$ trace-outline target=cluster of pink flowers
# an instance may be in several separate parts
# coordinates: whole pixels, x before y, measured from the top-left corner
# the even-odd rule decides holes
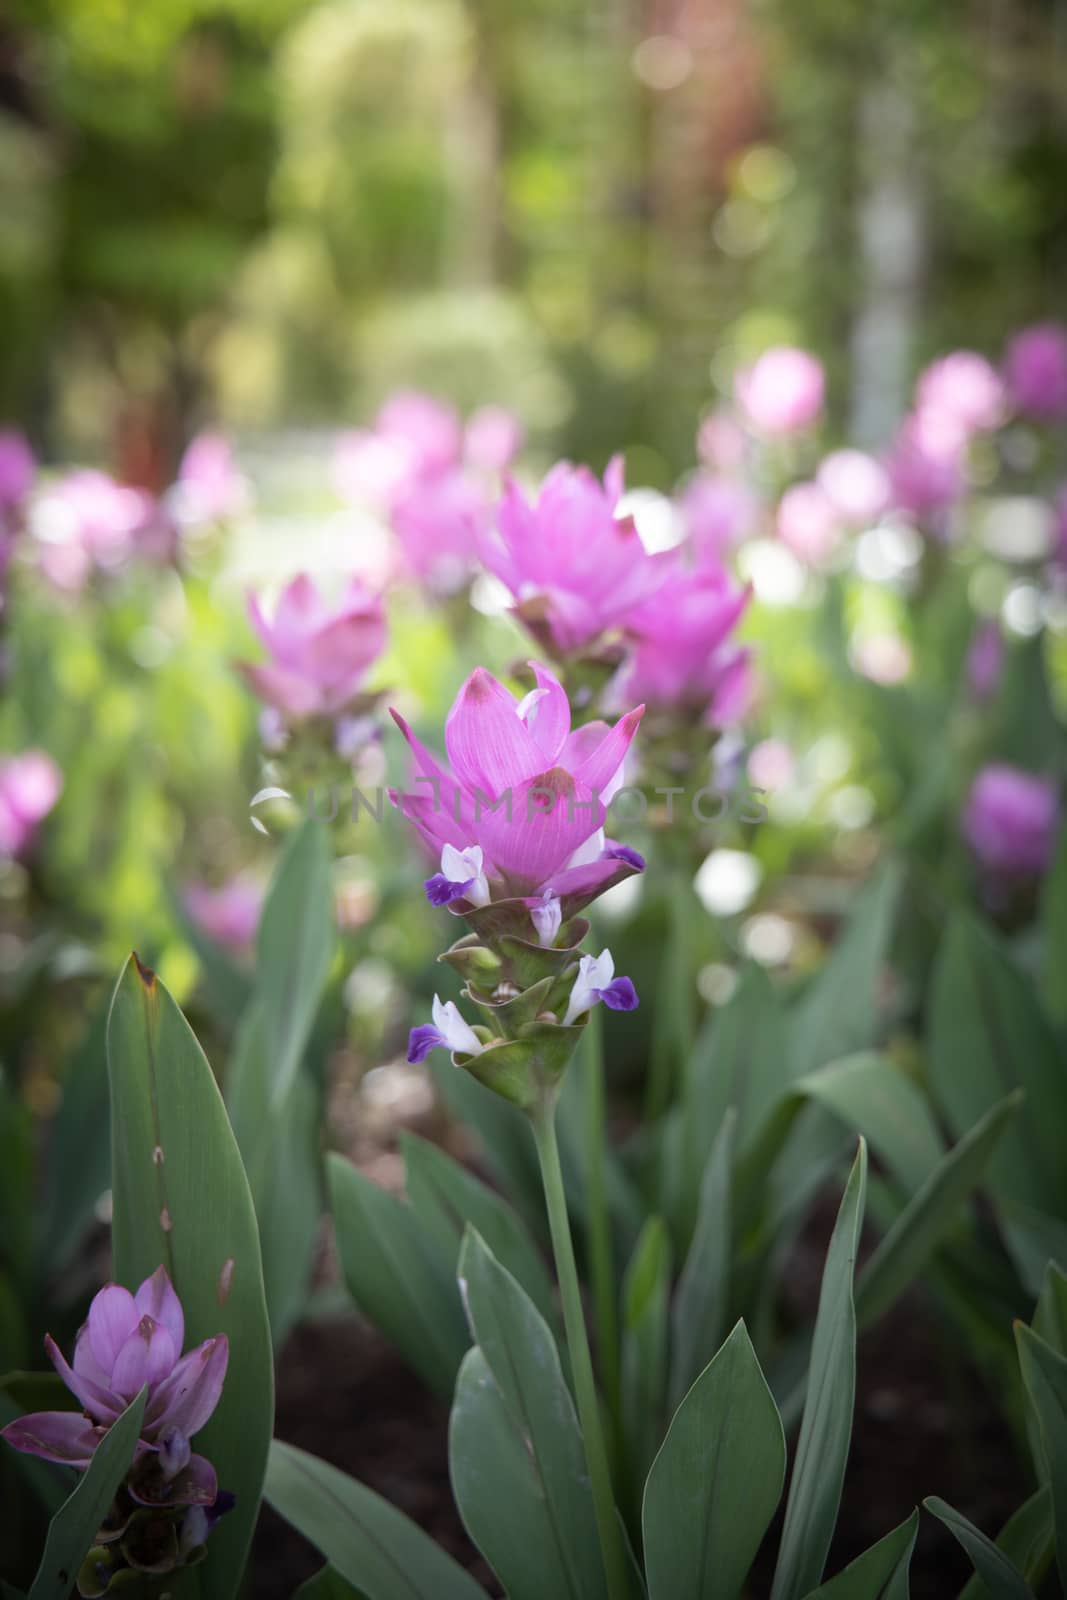
[[[479,540],[490,524],[495,483],[522,447],[522,429],[512,413],[492,405],[475,412],[464,425],[454,410],[431,397],[409,390],[393,395],[381,409],[372,428],[350,432],[339,441],[335,469],[336,484],[345,499],[374,508],[388,520],[400,544],[407,569],[434,593],[452,593],[470,579],[477,561]]]

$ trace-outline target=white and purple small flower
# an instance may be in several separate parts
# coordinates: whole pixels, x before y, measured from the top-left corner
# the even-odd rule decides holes
[[[531,919],[537,933],[539,944],[545,948],[553,947],[562,923],[562,910],[560,900],[553,893],[552,888],[545,888],[539,903],[531,907]]]
[[[441,852],[441,871],[424,882],[429,903],[438,906],[446,905],[457,899],[464,899],[476,906],[483,906],[490,901],[489,887],[483,868],[483,852],[480,846],[473,845],[461,850],[446,842]]]
[[[433,1024],[421,1025],[411,1030],[407,1060],[413,1064],[422,1062],[432,1050],[439,1047],[447,1049],[451,1053],[479,1055],[486,1047],[461,1015],[454,1001],[444,1002],[435,994],[432,1007]]]
[[[583,955],[580,961],[578,972],[563,1021],[564,1026],[571,1026],[596,1003],[603,1002],[612,1010],[633,1011],[639,1003],[635,988],[630,977],[614,977],[614,960],[609,950],[605,949],[598,957]]]

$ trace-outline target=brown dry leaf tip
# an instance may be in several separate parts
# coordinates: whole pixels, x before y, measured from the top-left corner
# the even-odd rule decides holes
[[[151,989],[154,985],[156,981],[156,975],[154,971],[142,963],[136,951],[133,951],[131,954],[140,978],[147,988]]]

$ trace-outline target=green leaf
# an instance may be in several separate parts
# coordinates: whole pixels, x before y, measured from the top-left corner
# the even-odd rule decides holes
[[[726,1319],[730,1261],[731,1227],[730,1186],[733,1139],[737,1113],[727,1108],[702,1179],[696,1228],[679,1282],[672,1316],[673,1350],[671,1369],[671,1404],[675,1408],[718,1348]]]
[[[433,1143],[403,1132],[399,1141],[405,1164],[405,1185],[411,1209],[455,1270],[466,1227],[470,1222],[485,1241],[495,1258],[519,1281],[547,1322],[553,1327],[557,1321],[552,1284],[542,1258],[524,1223],[507,1202]]]
[[[917,1509],[910,1517],[849,1564],[843,1571],[808,1595],[805,1600],[908,1600],[908,1575],[919,1524],[919,1514]]]
[[[830,1111],[852,1132],[863,1136],[907,1194],[913,1193],[925,1183],[944,1155],[944,1144],[924,1095],[890,1059],[870,1051],[841,1060],[803,1078],[795,1088]]]
[[[182,1014],[161,982],[131,957],[118,982],[109,1019],[108,1050],[112,1108],[113,1246],[116,1279],[133,1288],[163,1263],[183,1303],[188,1347],[219,1334],[227,1335],[232,1355],[222,1397],[212,1419],[197,1437],[196,1449],[216,1465],[220,1486],[236,1495],[236,1505],[213,1532],[210,1560],[197,1571],[205,1600],[229,1600],[238,1589],[257,1515],[273,1418],[273,1368],[256,1220],[240,1156],[211,1069]]]
[[[330,853],[324,825],[310,818],[288,840],[261,917],[257,950],[256,999],[262,1015],[263,1035],[271,1045],[269,1101],[274,1110],[284,1105],[309,1037],[332,960],[334,935]]]
[[[1067,825],[1061,829],[1054,863],[1043,884],[1040,903],[1042,995],[1049,1015],[1055,1023],[1067,1024],[1067,992],[1062,977],[1067,968]]]
[[[358,1590],[338,1573],[333,1567],[327,1565],[303,1584],[294,1593],[292,1600],[366,1600],[363,1592]]]
[[[693,1069],[702,1142],[709,1145],[718,1132],[727,1109],[733,1107],[737,1114],[737,1138],[744,1142],[789,1083],[786,1018],[778,990],[763,968],[752,962],[743,967],[738,985],[724,1006],[710,1013],[694,1045]]]
[[[468,1230],[459,1261],[460,1284],[477,1348],[466,1355],[460,1372],[449,1428],[450,1471],[456,1503],[469,1534],[501,1580],[511,1600],[603,1600],[607,1593],[581,1434],[552,1333],[516,1280],[494,1259],[476,1232]]]
[[[85,1035],[63,1070],[61,1103],[50,1129],[41,1235],[40,1258],[49,1274],[56,1273],[66,1265],[92,1222],[95,1206],[110,1184],[108,1131],[109,1107],[106,1038],[108,1004],[101,1004],[90,1022]]]
[[[990,1162],[990,1182],[998,1200],[1009,1206],[1018,1203],[1059,1217],[1067,1213],[1067,1117],[1064,1113],[1063,1071],[1057,1041],[1038,1007],[1032,985],[1019,972],[997,940],[966,913],[956,913],[943,943],[933,979],[928,1036],[928,1062],[933,1089],[957,1138],[1017,1086],[1026,1090],[1026,1104]]]
[[[961,1514],[938,1497],[928,1497],[922,1504],[947,1527],[967,1554],[985,1586],[991,1600],[1035,1600],[1033,1592],[1013,1562],[983,1533]]]
[[[356,1304],[399,1350],[425,1383],[445,1399],[451,1396],[456,1375],[469,1340],[449,1261],[411,1209],[370,1180],[345,1159],[333,1153],[327,1159],[327,1177],[341,1263],[347,1287]]]
[[[1057,1558],[1062,1583],[1067,1587],[1067,1359],[1056,1352],[1031,1329],[1016,1322],[1015,1332],[1022,1376],[1028,1399],[1039,1425],[1044,1460],[1051,1496]]]
[[[1041,1583],[1053,1558],[1053,1540],[1051,1498],[1048,1486],[1038,1490],[1012,1514],[997,1539],[997,1548],[1017,1566],[1031,1586],[1037,1588]],[[990,1592],[976,1572],[961,1591],[959,1600],[990,1600]]]
[[[926,1264],[953,1224],[961,1205],[979,1183],[996,1146],[1019,1109],[1022,1095],[1016,1093],[988,1112],[942,1160],[888,1230],[862,1272],[856,1287],[856,1310],[861,1328],[876,1320],[894,1301]]]
[[[861,1139],[827,1252],[814,1331],[806,1397],[772,1591],[771,1600],[797,1600],[820,1582],[836,1521],[850,1441],[855,1389],[856,1318],[853,1297],[853,1276],[865,1201],[867,1155],[865,1142]]]
[[[1054,1260],[1047,1263],[1046,1272],[1032,1321],[1033,1331],[1062,1356],[1067,1356],[1067,1275]]]
[[[679,1406],[650,1472],[645,1489],[642,1518],[649,1600],[733,1600],[739,1593],[780,1498],[787,1460],[781,1422],[743,1323],[739,1322]]]
[[[789,1023],[790,1066],[793,1077],[799,1077],[831,1061],[866,1048],[874,1042],[878,1028],[878,993],[889,946],[901,884],[900,868],[890,862],[864,887],[842,933],[817,977],[793,1010]]]
[[[547,1242],[548,1228],[534,1143],[527,1116],[465,1072],[459,1072],[449,1063],[434,1062],[430,1070],[436,1087],[451,1112],[466,1126],[477,1134],[486,1165],[499,1182],[502,1190],[526,1222],[535,1238]]]
[[[276,1440],[271,1444],[264,1495],[276,1511],[317,1547],[340,1576],[370,1600],[485,1600],[484,1592],[460,1566],[404,1514],[370,1489],[314,1456]]]
[[[622,1411],[628,1463],[637,1481],[642,1482],[662,1438],[669,1341],[669,1304],[671,1280],[671,1250],[668,1232],[662,1218],[651,1217],[642,1230],[624,1278],[622,1301]]]
[[[97,1533],[131,1464],[139,1437],[148,1389],[144,1387],[102,1438],[89,1465],[69,1497],[51,1520],[43,1556],[29,1594],[29,1600],[67,1600],[82,1562],[95,1541]]]

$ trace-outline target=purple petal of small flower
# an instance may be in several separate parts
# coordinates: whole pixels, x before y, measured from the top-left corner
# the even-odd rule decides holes
[[[43,1459],[84,1469],[88,1465],[102,1434],[81,1412],[35,1412],[16,1419],[0,1430],[0,1437],[16,1449]]]
[[[188,1437],[195,1435],[211,1416],[220,1398],[228,1364],[228,1340],[224,1334],[203,1343],[180,1360],[170,1375],[159,1384],[151,1396],[146,1415],[145,1437],[152,1437],[149,1428],[155,1432],[169,1425],[177,1426]]]
[[[95,1296],[90,1307],[88,1322],[89,1336],[93,1355],[104,1371],[110,1373],[120,1349],[137,1327],[141,1314],[136,1305],[133,1295],[121,1286],[110,1283]]]
[[[447,1043],[440,1031],[430,1023],[413,1028],[410,1032],[407,1060],[413,1064],[422,1062],[431,1051],[438,1047],[448,1048]]]
[[[635,850],[627,846],[615,844],[609,844],[604,853],[606,858],[624,862],[639,872],[644,871],[646,867],[645,859]]]
[[[152,1275],[144,1280],[135,1293],[134,1300],[138,1311],[142,1316],[146,1314],[168,1331],[174,1344],[175,1360],[181,1353],[184,1342],[184,1316],[180,1300],[164,1267],[160,1265]]]
[[[425,889],[427,898],[432,905],[443,906],[463,897],[475,881],[471,878],[463,882],[456,882],[448,879],[440,872],[425,881]]]
[[[637,1008],[639,1003],[636,991],[630,978],[623,976],[615,979],[603,989],[595,990],[594,995],[610,1009],[620,1011],[630,1011]]]
[[[56,1370],[66,1386],[81,1403],[85,1410],[100,1422],[109,1423],[117,1419],[127,1403],[105,1386],[73,1370],[68,1364],[51,1336],[45,1336],[45,1349]]]

